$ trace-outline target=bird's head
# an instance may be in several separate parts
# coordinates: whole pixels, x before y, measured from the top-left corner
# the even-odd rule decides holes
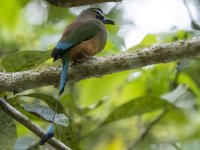
[[[111,20],[105,18],[105,17],[102,10],[99,8],[89,8],[83,11],[84,14],[88,14],[88,13],[93,17],[94,17],[99,20],[104,24],[116,25],[115,24],[115,22]]]

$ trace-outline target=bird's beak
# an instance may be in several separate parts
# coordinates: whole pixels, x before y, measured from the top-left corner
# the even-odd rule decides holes
[[[102,20],[104,24],[116,25],[115,24],[115,22],[111,20],[107,19],[104,19]]]

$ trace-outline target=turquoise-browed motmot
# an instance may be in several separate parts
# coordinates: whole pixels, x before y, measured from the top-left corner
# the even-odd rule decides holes
[[[107,31],[104,24],[109,24],[114,25],[114,21],[105,19],[102,10],[98,8],[90,8],[83,10],[80,14],[71,24],[66,27],[63,33],[61,38],[58,42],[53,51],[51,55],[54,59],[55,62],[58,58],[62,60],[62,70],[60,79],[59,94],[57,103],[58,103],[60,95],[63,93],[64,89],[67,79],[69,62],[72,61],[72,62],[81,61],[86,59],[94,55],[102,50],[105,46],[107,39]],[[54,129],[53,124],[55,116],[57,105],[56,103],[56,105],[55,112],[50,125],[47,132],[43,138],[40,143],[42,146],[45,142],[45,141],[53,137],[54,135]]]

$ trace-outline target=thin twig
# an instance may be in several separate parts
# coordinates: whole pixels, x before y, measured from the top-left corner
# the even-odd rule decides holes
[[[9,104],[4,100],[5,99],[0,98],[0,107],[3,111],[9,115],[17,121],[23,125],[31,131],[36,135],[40,137],[41,138],[45,135],[45,131],[41,128],[35,124],[28,118],[24,115]],[[57,149],[62,150],[72,150],[60,141],[55,138],[53,138],[47,141],[51,146],[52,146]]]

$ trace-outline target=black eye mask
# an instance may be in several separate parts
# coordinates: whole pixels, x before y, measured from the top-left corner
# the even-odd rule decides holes
[[[97,14],[96,18],[100,20],[104,20],[104,16],[103,16],[99,14]]]

